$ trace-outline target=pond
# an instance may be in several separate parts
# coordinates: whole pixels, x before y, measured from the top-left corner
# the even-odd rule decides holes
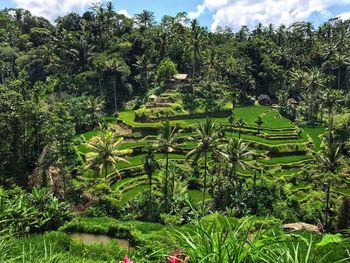
[[[81,233],[74,233],[72,234],[71,235],[72,239],[80,241],[84,243],[85,244],[107,244],[111,242],[112,241],[116,241],[117,243],[120,247],[128,249],[131,248],[130,243],[127,239],[122,239],[112,238],[106,235],[99,234]]]

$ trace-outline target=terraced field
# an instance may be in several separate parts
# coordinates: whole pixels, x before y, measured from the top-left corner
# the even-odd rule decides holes
[[[301,166],[314,160],[312,152],[321,150],[321,136],[325,131],[324,127],[299,127],[284,118],[272,107],[264,106],[243,106],[235,108],[235,119],[243,118],[246,124],[241,128],[235,126],[233,131],[227,118],[213,118],[216,122],[221,124],[226,131],[224,137],[240,137],[249,144],[250,149],[256,152],[259,156],[256,162],[252,160],[246,160],[246,169],[238,168],[237,171],[239,175],[252,178],[258,166],[258,175],[263,174],[272,180],[288,179],[298,175],[302,172]],[[129,163],[118,163],[116,167],[123,177],[112,184],[112,189],[123,194],[122,202],[127,202],[148,188],[148,179],[143,170],[144,154],[143,148],[153,142],[161,122],[135,122],[133,111],[122,111],[117,121],[111,117],[107,119],[110,124],[117,123],[133,131],[131,135],[124,137],[124,143],[118,146],[118,150],[129,149],[133,152],[128,158]],[[194,129],[197,124],[205,120],[204,118],[194,118],[192,119],[178,119],[169,121],[172,125],[176,125],[180,128],[179,139],[180,143],[177,151],[168,155],[171,162],[187,162],[186,153],[196,146],[195,133]],[[201,191],[197,189],[189,189],[189,195],[194,202],[198,202],[202,197]],[[157,190],[162,179],[162,172],[158,171],[154,176],[153,183],[153,188]],[[308,189],[301,185],[287,186],[297,194],[302,195]],[[255,121],[260,115],[264,122],[260,133],[258,133]],[[97,134],[95,130],[81,135],[87,141]],[[158,152],[154,155],[162,166],[164,158],[164,153]],[[84,155],[88,149],[82,143],[79,147],[79,151]],[[134,139],[133,134],[141,132],[140,139]],[[87,176],[94,176],[92,170]],[[210,159],[210,165],[215,163]],[[206,198],[211,198],[209,194]]]

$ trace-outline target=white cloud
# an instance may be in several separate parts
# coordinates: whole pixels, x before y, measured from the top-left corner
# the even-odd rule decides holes
[[[128,14],[127,10],[123,9],[121,10],[120,10],[116,13],[123,15],[128,18],[132,18],[133,17],[129,14]]]
[[[82,11],[94,3],[101,1],[99,0],[14,0],[17,7],[26,9],[30,11],[34,15],[38,16],[42,16],[50,20],[50,21],[54,21],[58,16],[61,16],[73,11],[78,12]]]
[[[342,13],[336,16],[338,17],[342,20],[349,20],[350,18],[350,12],[346,12]]]
[[[211,27],[213,31],[219,26],[224,27],[229,26],[235,30],[239,29],[243,24],[251,27],[259,23],[266,24],[272,23],[289,25],[294,22],[304,20],[314,13],[318,13],[324,16],[330,16],[328,9],[333,6],[336,5],[350,4],[350,0],[277,0],[204,0],[204,2],[197,6],[197,10],[188,14],[192,18],[199,17],[206,9],[213,13],[213,21]]]

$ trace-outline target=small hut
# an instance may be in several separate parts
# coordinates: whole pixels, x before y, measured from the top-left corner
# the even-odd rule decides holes
[[[176,84],[180,84],[185,83],[188,81],[188,74],[176,74],[175,76],[174,74],[174,79]]]

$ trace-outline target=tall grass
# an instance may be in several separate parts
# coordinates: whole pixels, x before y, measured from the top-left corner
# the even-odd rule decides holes
[[[349,258],[348,252],[345,246],[341,246],[332,241],[323,246],[315,242],[312,236],[306,238],[301,235],[283,233],[280,229],[274,230],[264,230],[253,231],[252,224],[249,219],[240,224],[233,224],[226,220],[225,222],[216,221],[209,225],[198,222],[195,226],[184,231],[176,231],[180,244],[190,258],[192,262],[220,263],[235,262],[233,263],[254,262],[272,262],[303,263],[344,262],[348,262]],[[332,246],[330,250],[324,248]]]

